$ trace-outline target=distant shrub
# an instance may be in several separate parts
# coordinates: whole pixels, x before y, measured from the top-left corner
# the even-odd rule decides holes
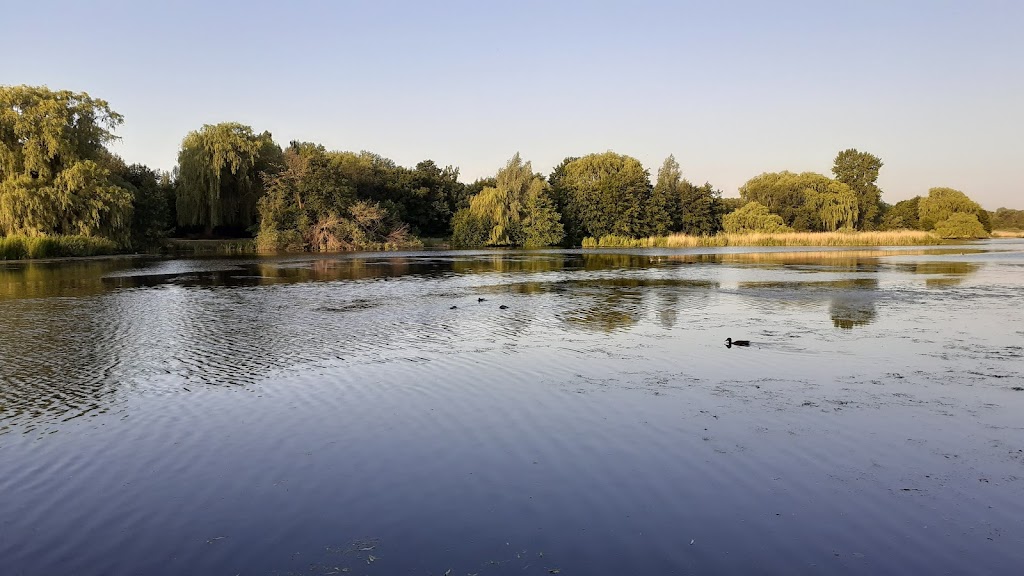
[[[971,214],[959,212],[954,212],[946,219],[935,224],[935,233],[942,238],[949,239],[966,239],[985,238],[989,236],[984,227],[975,214]]]
[[[735,234],[760,233],[782,233],[793,232],[792,228],[785,225],[781,216],[771,213],[767,207],[757,201],[752,201],[723,217],[723,227],[725,232]]]

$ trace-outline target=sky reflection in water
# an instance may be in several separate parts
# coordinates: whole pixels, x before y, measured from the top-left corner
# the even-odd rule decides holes
[[[880,250],[540,251],[167,260],[135,258],[1,264],[0,269],[0,554],[0,573],[295,573],[437,574],[658,573],[1008,573],[1024,563],[1024,434],[1019,423],[1024,352],[1020,318],[1024,243],[1003,241],[964,247]],[[725,349],[725,337],[751,339],[750,349]]]

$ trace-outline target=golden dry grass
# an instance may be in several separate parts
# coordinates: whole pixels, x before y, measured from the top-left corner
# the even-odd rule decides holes
[[[1024,238],[1024,230],[995,230],[991,233],[993,237],[1000,238]]]
[[[800,232],[769,234],[754,233],[750,234],[731,234],[721,233],[714,236],[692,236],[683,234],[635,239],[616,236],[605,236],[597,240],[587,237],[583,242],[583,248],[619,247],[646,248],[650,247],[669,248],[745,246],[899,246],[938,245],[943,243],[942,239],[930,232],[905,230],[890,231],[850,232]]]

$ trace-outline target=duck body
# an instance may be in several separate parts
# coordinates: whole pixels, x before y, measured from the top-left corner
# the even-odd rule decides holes
[[[750,341],[746,340],[734,340],[731,338],[726,338],[726,345],[729,349],[733,346],[750,346]]]

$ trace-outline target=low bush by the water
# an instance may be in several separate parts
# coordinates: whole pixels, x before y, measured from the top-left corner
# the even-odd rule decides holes
[[[947,239],[970,239],[985,238],[989,235],[976,215],[964,213],[953,213],[946,219],[940,222],[935,225],[935,232],[939,237]]]
[[[119,248],[115,242],[104,238],[85,236],[17,236],[0,237],[0,259],[7,260],[106,255],[118,252]]]
[[[609,248],[613,247],[634,248],[678,248],[701,247],[750,246],[891,246],[934,245],[941,244],[942,240],[933,233],[922,231],[899,230],[895,231],[863,232],[798,232],[769,234],[765,233],[737,234],[722,233],[712,236],[694,236],[679,234],[659,237],[637,238],[630,238],[608,235],[599,239],[587,238],[583,240],[583,248]]]

